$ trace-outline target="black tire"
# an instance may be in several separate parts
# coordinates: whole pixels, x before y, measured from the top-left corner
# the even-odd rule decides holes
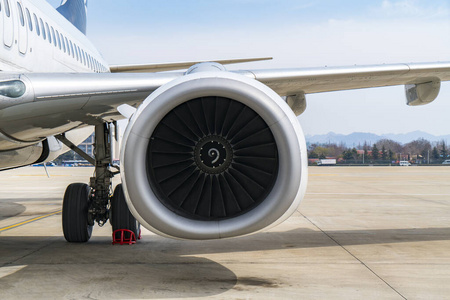
[[[122,183],[116,186],[111,202],[111,223],[113,231],[120,229],[126,229],[134,232],[136,239],[140,238],[139,237],[140,231],[140,225],[135,218],[131,213],[128,208],[123,191]],[[123,236],[128,239],[130,237],[128,233]],[[116,238],[120,238],[119,236]]]
[[[83,183],[75,183],[69,185],[66,190],[63,201],[62,219],[63,231],[65,239],[69,242],[87,242],[91,237],[93,226],[88,225],[88,220],[89,198],[90,189],[88,185]]]

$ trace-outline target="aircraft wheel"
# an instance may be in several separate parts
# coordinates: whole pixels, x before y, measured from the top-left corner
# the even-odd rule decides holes
[[[111,219],[110,219],[113,230],[113,232],[119,229],[124,229],[132,231],[135,235],[136,239],[139,239],[140,233],[140,224],[131,213],[128,208],[123,191],[122,183],[116,186],[111,202]],[[129,233],[128,236],[125,232],[125,238],[129,239]]]
[[[89,185],[82,183],[75,183],[69,185],[66,190],[63,201],[62,219],[63,231],[65,239],[69,242],[87,242],[91,236],[93,227],[88,224],[89,195],[90,191]]]

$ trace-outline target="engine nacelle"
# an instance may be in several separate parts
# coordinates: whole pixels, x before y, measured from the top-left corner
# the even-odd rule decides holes
[[[244,235],[259,231],[284,220],[294,212],[304,195],[307,182],[307,157],[304,136],[296,117],[284,100],[272,90],[256,80],[232,73],[220,71],[216,72],[199,72],[184,76],[161,87],[149,96],[132,117],[125,133],[121,154],[121,174],[125,194],[130,210],[140,223],[151,231],[168,237],[186,239],[216,239]]]

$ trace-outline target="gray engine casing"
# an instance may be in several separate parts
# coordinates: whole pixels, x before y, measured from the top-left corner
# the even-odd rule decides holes
[[[306,145],[301,127],[295,115],[283,99],[271,89],[256,80],[234,73],[220,71],[218,72],[200,72],[184,76],[160,87],[146,99],[131,118],[123,139],[121,155],[121,174],[125,195],[130,211],[143,226],[156,233],[168,237],[184,239],[216,239],[244,235],[265,229],[286,219],[296,210],[306,191],[307,179],[307,160]],[[279,164],[278,174],[272,189],[260,204],[248,212],[228,219],[207,221],[187,218],[166,207],[161,201],[149,183],[147,165],[147,151],[152,133],[161,121],[172,109],[189,100],[209,96],[224,97],[243,103],[260,115],[270,128],[277,144]]]

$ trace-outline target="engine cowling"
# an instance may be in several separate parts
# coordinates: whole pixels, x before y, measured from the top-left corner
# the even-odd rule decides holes
[[[151,231],[168,237],[186,239],[215,239],[249,234],[264,229],[289,217],[298,206],[305,193],[307,180],[307,161],[305,140],[299,123],[288,105],[272,90],[256,80],[234,73],[221,71],[217,72],[200,72],[184,76],[161,87],[149,96],[138,109],[131,119],[124,136],[121,154],[121,174],[125,194],[130,210],[140,223]]]

